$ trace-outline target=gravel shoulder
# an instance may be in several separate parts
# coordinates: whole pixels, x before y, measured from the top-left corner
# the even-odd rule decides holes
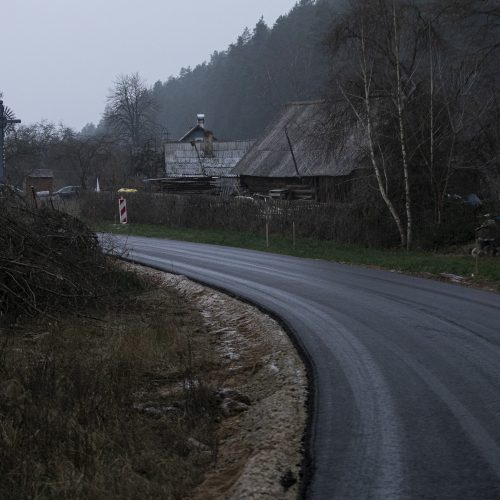
[[[305,368],[291,341],[278,323],[254,307],[191,281],[184,277],[140,267],[142,273],[152,276],[163,285],[175,288],[192,308],[199,311],[204,319],[207,334],[221,363],[220,381],[216,382],[221,399],[224,417],[219,428],[219,445],[216,462],[190,497],[195,500],[252,499],[286,499],[297,498],[299,494],[304,453],[303,444],[306,426],[307,377]]]

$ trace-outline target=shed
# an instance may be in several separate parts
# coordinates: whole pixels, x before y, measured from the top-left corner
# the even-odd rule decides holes
[[[35,169],[27,175],[24,182],[25,192],[28,195],[30,195],[33,188],[35,192],[48,191],[51,195],[53,191],[54,177],[52,170],[46,169]]]
[[[330,118],[324,101],[289,102],[235,167],[232,172],[239,176],[241,185],[251,192],[267,194],[272,191],[287,189],[292,193],[299,186],[310,186],[316,198],[322,200],[342,200],[346,198],[350,190],[351,181],[355,174],[357,163],[353,154],[354,147],[348,147],[359,140],[359,134],[355,133],[346,141],[346,146],[335,150],[327,141],[326,134]],[[302,188],[302,193],[308,190]]]

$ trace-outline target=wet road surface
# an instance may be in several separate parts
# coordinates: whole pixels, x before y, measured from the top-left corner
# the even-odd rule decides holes
[[[276,314],[283,320],[308,359],[313,380],[312,416],[309,442],[311,458],[310,478],[305,497],[312,499],[500,499],[500,295],[378,270],[231,248],[165,240],[130,237],[126,243],[130,258],[146,265],[186,276],[228,291]]]

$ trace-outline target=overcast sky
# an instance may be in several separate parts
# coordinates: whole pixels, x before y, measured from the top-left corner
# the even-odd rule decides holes
[[[288,12],[297,0],[192,0],[188,2],[178,0],[0,0],[0,9],[2,48],[0,52],[0,89],[4,94],[4,101],[26,125],[43,119],[81,129],[87,122],[99,122],[105,103],[106,97],[117,75],[137,72],[151,85],[158,80],[165,81],[169,76],[178,74],[181,67],[193,66],[206,60],[215,50],[224,51],[248,25],[251,30],[262,14],[270,27],[279,16]]]

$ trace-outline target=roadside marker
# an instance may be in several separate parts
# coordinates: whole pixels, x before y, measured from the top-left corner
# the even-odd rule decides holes
[[[125,198],[121,197],[118,199],[119,205],[120,224],[128,224],[127,211],[126,202]]]

